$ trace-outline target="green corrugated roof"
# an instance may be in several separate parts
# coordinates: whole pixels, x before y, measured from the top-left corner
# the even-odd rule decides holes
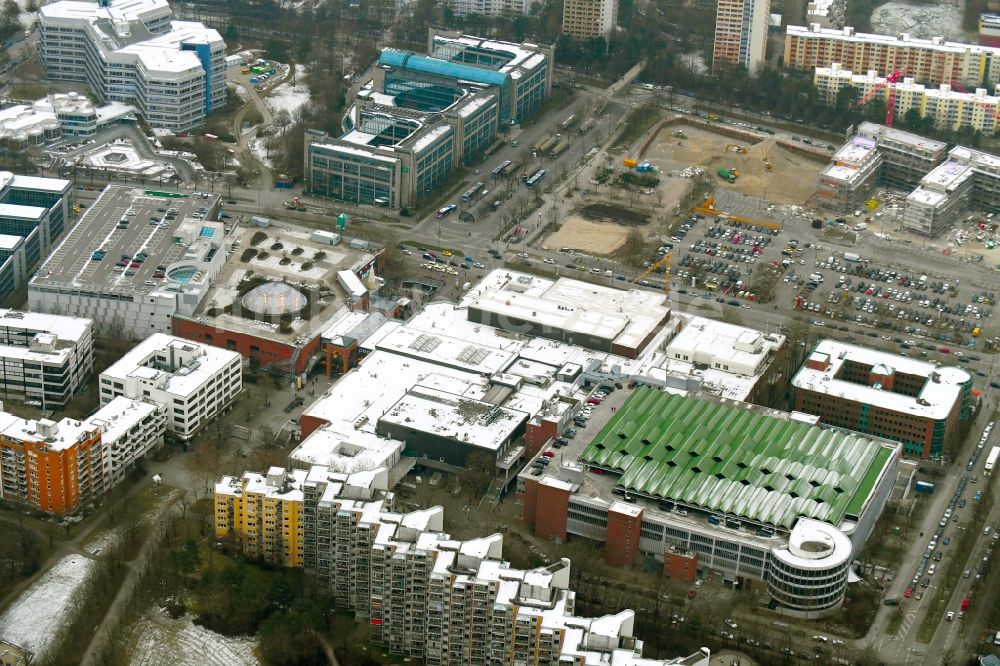
[[[808,516],[838,525],[846,515],[858,515],[895,450],[866,436],[811,425],[739,407],[642,387],[636,390],[581,454],[580,460],[621,473],[618,485],[643,494],[681,502],[759,522],[790,528],[799,516]]]

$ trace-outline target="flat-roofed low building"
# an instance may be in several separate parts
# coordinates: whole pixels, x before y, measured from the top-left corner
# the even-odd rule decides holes
[[[147,400],[167,406],[167,431],[181,441],[188,441],[209,422],[230,405],[242,389],[242,357],[236,352],[194,342],[173,336],[159,333],[149,336],[100,374],[100,400],[102,405],[110,404],[117,396]]]
[[[193,313],[226,260],[225,226],[216,221],[220,194],[163,192],[110,184],[49,255],[28,283],[28,308],[34,311],[74,315],[93,319],[99,332],[118,338],[140,340],[152,333],[170,333],[173,315]]]
[[[95,106],[86,95],[75,92],[63,93],[52,93],[38,100],[14,105],[0,110],[0,145],[6,145],[16,150],[22,150],[56,142],[64,138],[94,136],[99,129],[126,120],[135,121],[135,109],[129,105],[116,102]]]
[[[470,457],[477,452],[484,453],[495,462],[505,457],[506,452],[515,447],[515,442],[524,432],[528,413],[495,405],[433,387],[417,385],[411,388],[378,420],[377,431],[381,436],[406,442],[407,453],[435,460],[443,460],[449,464],[464,467],[470,463]]]
[[[6,397],[14,397],[46,410],[64,409],[72,397],[83,389],[93,370],[94,358],[93,322],[89,319],[4,309],[0,309],[0,392]]]
[[[972,376],[961,368],[938,366],[911,358],[826,339],[818,343],[792,381],[796,410],[819,416],[823,423],[902,442],[907,454],[921,458],[940,458],[945,442],[961,422],[971,417]]]
[[[353,242],[334,247],[314,241],[308,232],[270,227],[265,232],[241,228],[234,234],[233,247],[243,246],[225,262],[206,289],[206,293],[193,312],[173,315],[171,322],[172,334],[201,343],[236,351],[248,359],[251,373],[269,373],[289,378],[304,375],[319,359],[321,335],[349,304],[360,310],[372,301],[370,285],[379,287],[378,277],[385,255],[383,250],[357,249]],[[354,275],[349,281],[352,291],[344,291],[342,275]],[[252,242],[259,232],[266,236],[253,247]]]
[[[483,280],[485,287],[470,295],[468,305],[468,320],[508,331],[548,338],[588,348],[617,354],[626,358],[636,358],[670,319],[670,303],[662,293],[638,289],[623,290],[584,282],[570,278],[559,278],[555,281],[526,274],[501,270]]]
[[[786,336],[778,334],[766,334],[754,329],[700,317],[695,317],[671,340],[666,349],[666,354],[672,358],[725,371],[744,376],[755,376],[761,374],[772,354],[784,345]]]

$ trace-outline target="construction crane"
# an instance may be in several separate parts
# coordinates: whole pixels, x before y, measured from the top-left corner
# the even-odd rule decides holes
[[[670,269],[671,265],[672,251],[668,251],[658,260],[652,264],[640,274],[631,279],[631,283],[638,283],[654,272],[662,266],[664,271],[664,281],[663,290],[668,299],[670,295]]]
[[[774,222],[758,220],[732,215],[719,210],[714,205],[714,197],[708,196],[702,205],[694,208],[694,212],[727,219],[736,222],[769,229],[780,230],[784,227],[780,222]]]
[[[885,122],[886,126],[891,127],[894,119],[895,84],[901,80],[904,75],[904,70],[895,70],[881,82],[877,84],[865,95],[858,101],[858,106],[863,107],[880,92],[883,88],[888,87],[889,93]]]

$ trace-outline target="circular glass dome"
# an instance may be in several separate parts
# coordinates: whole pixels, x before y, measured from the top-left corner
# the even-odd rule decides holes
[[[183,284],[189,284],[191,281],[198,271],[197,267],[188,265],[184,265],[171,270],[167,275],[168,279],[176,283]]]
[[[258,286],[246,293],[241,299],[241,303],[244,308],[258,314],[278,316],[288,314],[294,314],[302,310],[307,304],[307,297],[292,286],[279,282],[270,282]]]

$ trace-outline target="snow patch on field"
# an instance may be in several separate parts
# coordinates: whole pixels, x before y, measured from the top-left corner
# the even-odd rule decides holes
[[[70,555],[61,559],[16,599],[13,603],[0,617],[0,635],[5,639],[34,652],[34,661],[44,664],[48,652],[71,621],[72,608],[69,601],[83,586],[95,563],[81,555]]]
[[[292,84],[290,78],[273,89],[264,101],[273,113],[281,110],[285,110],[294,117],[310,100],[310,93],[305,81],[306,77],[306,72],[304,67],[296,65],[296,84]]]
[[[123,540],[123,535],[119,529],[115,529],[100,533],[97,537],[88,542],[85,548],[91,555],[98,556],[102,556],[109,548],[120,545]]]
[[[256,643],[255,637],[226,637],[194,624],[191,616],[186,615],[174,621],[165,611],[151,610],[136,623],[134,634],[137,639],[132,651],[131,666],[160,666],[167,663],[176,666],[257,666],[259,662],[253,653]]]
[[[256,159],[262,164],[269,169],[273,168],[273,164],[268,156],[268,152],[264,144],[264,140],[261,138],[253,138],[248,143],[248,147]]]

